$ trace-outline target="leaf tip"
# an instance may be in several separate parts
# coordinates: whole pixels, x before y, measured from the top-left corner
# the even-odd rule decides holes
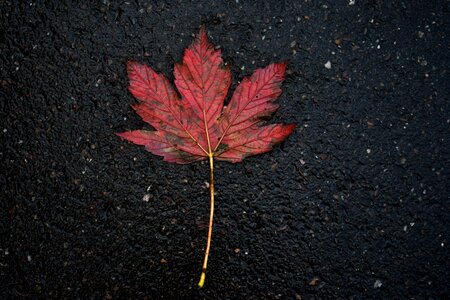
[[[291,135],[294,130],[296,126],[296,124],[292,123],[291,124],[287,124],[283,126],[282,130],[284,138],[282,139],[289,137],[287,136]]]
[[[133,60],[129,60],[128,62],[127,60],[127,72],[129,77],[133,76],[132,75],[135,71],[137,66],[139,66],[139,63],[137,61]]]
[[[134,60],[128,60],[127,63],[127,68],[129,68],[134,66],[138,63]]]
[[[115,135],[123,139],[124,139],[124,138],[126,134],[126,132],[115,132],[114,135]]]
[[[205,25],[201,25],[200,28],[199,32],[197,36],[197,38],[198,42],[203,43],[207,43],[208,41],[207,33]]]
[[[278,72],[284,75],[285,72],[288,64],[288,60],[283,60],[276,64],[276,65],[278,69]]]
[[[201,26],[200,24],[199,35],[199,36],[206,35],[206,27],[203,23]]]
[[[286,126],[287,131],[289,131],[289,134],[292,133],[293,129],[294,130],[296,126],[296,124],[292,123],[288,124]]]

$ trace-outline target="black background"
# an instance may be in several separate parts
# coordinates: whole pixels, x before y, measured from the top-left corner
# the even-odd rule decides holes
[[[0,39],[1,242],[0,249],[1,298],[139,299],[443,299],[449,292],[449,111],[449,37],[450,1],[357,1],[351,6],[348,1],[100,1],[87,5],[77,1],[0,1],[1,22]],[[232,91],[241,78],[270,63],[287,59],[289,63],[279,110],[272,120],[297,123],[295,133],[271,153],[246,159],[242,164],[216,163],[217,208],[210,261],[205,287],[197,290],[206,238],[209,207],[207,164],[174,165],[118,138],[114,132],[145,127],[129,105],[136,102],[127,90],[126,63],[131,59],[146,63],[172,80],[173,64],[181,60],[182,52],[203,23],[213,44],[221,47],[225,61],[232,65]]]

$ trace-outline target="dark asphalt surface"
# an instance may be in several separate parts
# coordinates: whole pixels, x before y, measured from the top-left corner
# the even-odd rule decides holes
[[[90,5],[67,1],[0,1],[0,214],[0,299],[443,299],[450,293],[449,216],[450,50],[450,1],[216,1],[102,1]],[[272,62],[288,60],[288,73],[273,121],[298,124],[294,134],[272,152],[247,159],[241,164],[216,163],[217,206],[211,254],[205,288],[197,290],[206,238],[209,207],[207,164],[174,165],[118,138],[113,133],[145,126],[129,105],[136,102],[127,90],[126,63],[131,59],[146,63],[172,80],[173,64],[181,60],[182,52],[203,23],[213,43],[221,47],[225,61],[232,65],[232,92],[241,78]]]

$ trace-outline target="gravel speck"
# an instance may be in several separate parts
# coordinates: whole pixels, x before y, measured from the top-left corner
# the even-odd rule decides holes
[[[380,288],[382,286],[382,282],[380,280],[376,280],[374,283],[373,287],[376,288]]]

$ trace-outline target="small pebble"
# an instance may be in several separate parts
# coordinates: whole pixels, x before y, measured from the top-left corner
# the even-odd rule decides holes
[[[331,62],[329,61],[327,61],[324,65],[325,68],[330,69],[331,69]]]
[[[311,279],[309,283],[310,286],[316,286],[319,280],[319,278],[317,277],[315,277]]]
[[[374,288],[380,288],[382,286],[382,282],[380,280],[376,280],[374,284]]]

